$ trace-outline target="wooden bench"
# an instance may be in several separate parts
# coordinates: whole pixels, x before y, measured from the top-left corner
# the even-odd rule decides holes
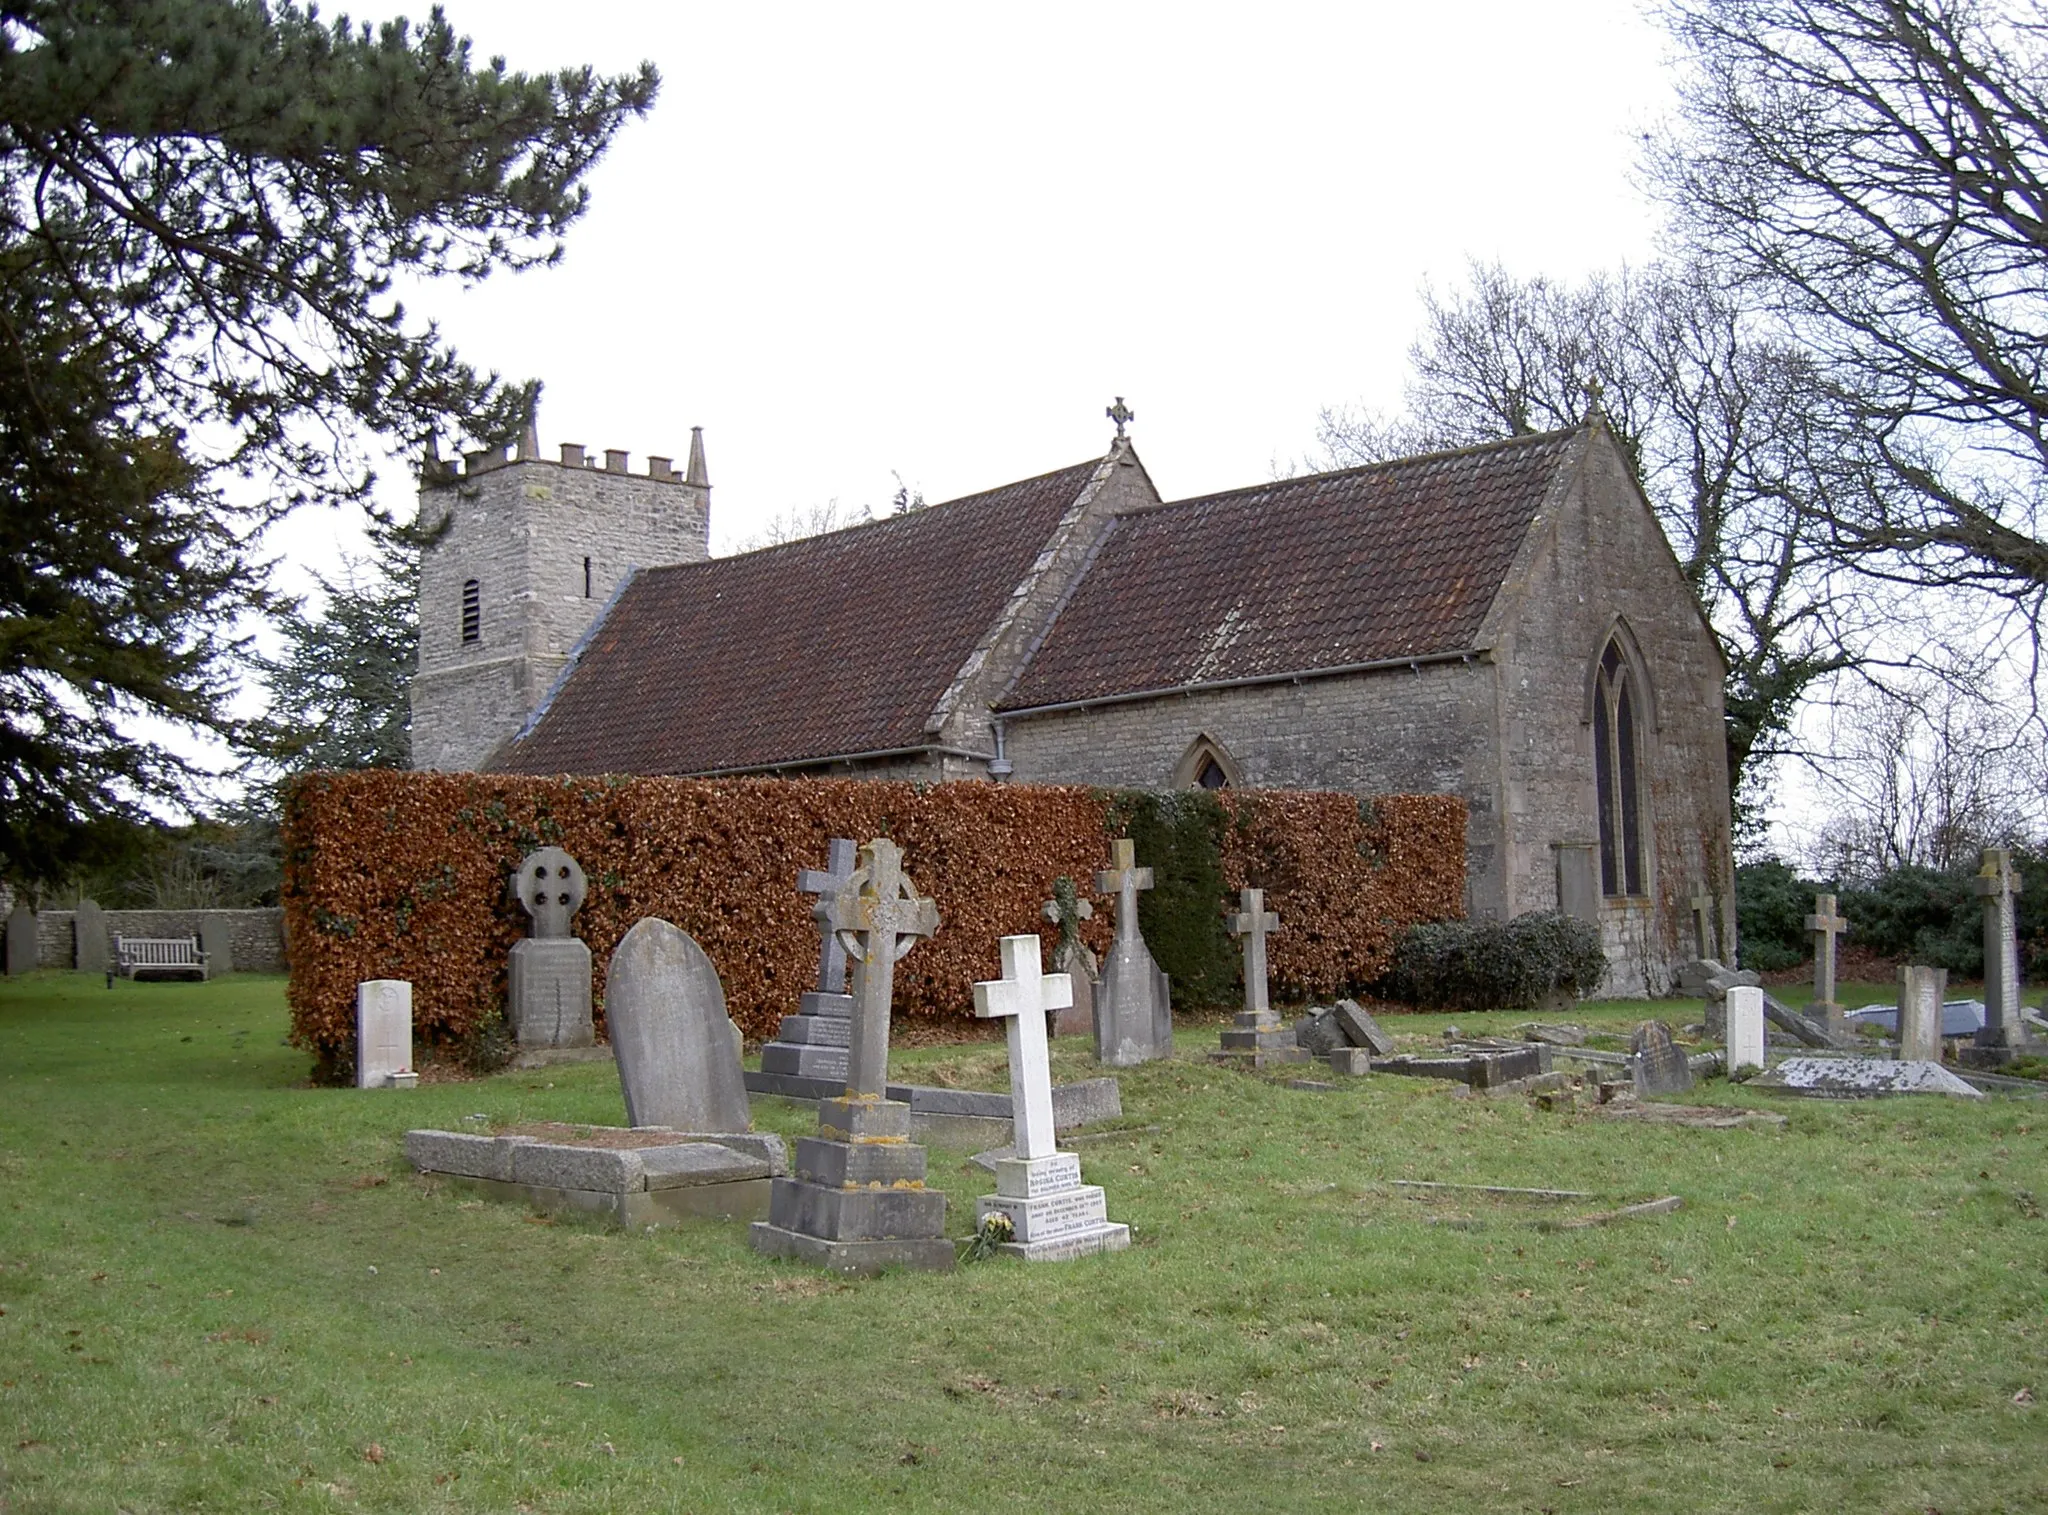
[[[207,977],[207,954],[201,949],[197,938],[156,939],[118,936],[114,937],[115,963],[106,976],[109,989],[116,975],[136,980],[146,976],[177,976],[194,975],[203,980]]]

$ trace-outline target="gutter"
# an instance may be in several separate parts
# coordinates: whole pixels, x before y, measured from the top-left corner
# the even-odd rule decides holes
[[[851,752],[773,763],[755,764],[689,772],[670,776],[696,778],[711,778],[782,772],[789,769],[824,766],[841,763],[931,754],[964,758],[987,763],[992,763],[997,755],[944,745],[925,745]]]
[[[1489,658],[1489,648],[1470,648],[1457,651],[1375,660],[1274,674],[1205,681],[1005,710],[995,713],[1000,722],[1044,714],[1084,710],[1095,707],[1262,685],[1302,682],[1311,679],[1407,668],[1418,674],[1424,665],[1455,662],[1466,663]]]

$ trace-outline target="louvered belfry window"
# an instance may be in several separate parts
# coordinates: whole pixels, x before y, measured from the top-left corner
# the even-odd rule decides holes
[[[464,582],[462,590],[460,624],[462,641],[465,645],[480,641],[480,585],[477,579],[469,579]]]
[[[1644,895],[1646,872],[1641,820],[1639,741],[1640,705],[1634,675],[1617,641],[1610,640],[1601,656],[1593,705],[1593,731],[1600,862],[1603,894],[1612,898]]]

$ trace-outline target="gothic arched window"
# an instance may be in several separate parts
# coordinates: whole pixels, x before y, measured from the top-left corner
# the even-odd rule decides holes
[[[1646,893],[1639,752],[1644,708],[1634,671],[1618,639],[1610,639],[1602,653],[1594,682],[1592,712],[1600,866],[1603,893],[1608,897],[1637,896]]]
[[[1172,781],[1175,788],[1199,787],[1212,790],[1236,787],[1241,784],[1241,775],[1236,761],[1221,745],[1207,735],[1197,735],[1176,765]]]

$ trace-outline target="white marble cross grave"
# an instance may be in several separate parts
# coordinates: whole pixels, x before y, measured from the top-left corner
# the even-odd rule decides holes
[[[1815,937],[1815,1003],[1832,1018],[1835,999],[1836,957],[1836,938],[1849,930],[1849,922],[1837,912],[1837,896],[1829,893],[1815,895],[1814,913],[1805,918],[1804,927]]]
[[[1112,863],[1110,869],[1097,871],[1096,888],[1099,893],[1115,893],[1118,897],[1116,932],[1118,941],[1135,940],[1138,934],[1137,893],[1154,887],[1154,874],[1152,868],[1135,866],[1135,843],[1127,838],[1112,841]]]
[[[1245,1011],[1262,1018],[1270,1017],[1266,944],[1267,935],[1282,928],[1279,916],[1265,909],[1263,889],[1246,887],[1240,891],[1240,910],[1228,916],[1226,924],[1230,933],[1240,939],[1242,949]]]
[[[940,926],[936,902],[919,895],[901,869],[901,849],[888,838],[876,838],[860,848],[859,865],[832,897],[828,921],[853,966],[855,999],[846,1086],[847,1098],[881,1098],[885,1095],[894,964]]]
[[[844,992],[846,956],[844,947],[828,921],[831,899],[853,873],[857,859],[857,845],[852,839],[834,838],[829,841],[827,867],[823,869],[804,869],[799,872],[797,884],[798,891],[818,897],[811,912],[822,928],[817,989],[822,993],[835,994]]]
[[[981,1019],[1005,1019],[1013,1110],[1015,1156],[1029,1161],[1053,1156],[1056,1147],[1046,1032],[1046,1014],[1072,1005],[1072,977],[1066,973],[1042,973],[1040,940],[1036,934],[1008,935],[1001,940],[1002,978],[974,984],[974,1014]]]

